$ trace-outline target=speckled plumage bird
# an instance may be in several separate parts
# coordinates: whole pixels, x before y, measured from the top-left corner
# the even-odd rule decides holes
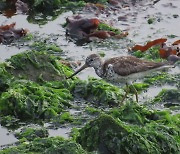
[[[115,83],[122,83],[120,82],[128,83],[133,80],[139,79],[153,71],[163,69],[161,68],[170,67],[166,64],[168,63],[158,62],[153,62],[145,60],[140,59],[133,56],[127,56],[115,57],[108,59],[103,62],[100,56],[96,54],[90,54],[86,59],[85,63],[82,67],[69,77],[67,78],[71,78],[83,70],[88,67],[92,67],[94,68],[97,75],[102,78],[108,81]],[[137,91],[134,89],[136,93],[136,99],[138,102]]]

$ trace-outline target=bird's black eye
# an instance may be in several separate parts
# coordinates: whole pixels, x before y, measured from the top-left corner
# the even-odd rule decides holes
[[[90,59],[90,62],[94,61],[92,60],[94,59]]]

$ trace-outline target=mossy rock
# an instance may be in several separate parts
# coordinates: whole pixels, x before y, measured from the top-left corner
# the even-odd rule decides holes
[[[149,110],[148,109],[143,107],[144,106],[141,106],[134,102],[126,102],[126,104],[120,108],[115,108],[109,111],[109,112],[113,117],[117,119],[118,118],[125,122],[127,122],[131,124],[144,125],[147,123],[148,123],[152,120],[156,120],[158,119],[158,115],[153,111]]]
[[[32,128],[24,127],[26,128],[22,128],[20,132],[18,132],[15,134],[16,138],[21,139],[25,138],[29,141],[32,141],[37,138],[43,138],[48,137],[49,134],[48,133],[47,129],[43,128]]]
[[[65,89],[57,89],[40,85],[32,81],[22,80],[12,82],[7,90],[7,91],[2,93],[0,99],[0,114],[4,116],[9,115],[17,117],[15,118],[24,119],[44,119],[49,119],[55,116],[60,113],[66,108],[71,106],[72,105],[68,103],[72,98],[71,94],[70,94],[69,90]]]
[[[80,136],[77,137],[77,142],[81,144],[82,146],[83,147],[89,151],[93,151],[97,150],[101,152],[99,153],[107,153],[108,151],[111,153],[113,152],[108,150],[108,145],[111,145],[106,141],[111,142],[111,141],[112,138],[109,136],[108,138],[108,132],[110,134],[119,131],[117,132],[121,132],[123,135],[129,133],[127,129],[119,124],[118,121],[114,120],[115,119],[108,115],[101,115],[100,117],[95,120],[92,121],[87,124],[86,125],[85,127],[80,130]],[[118,134],[120,139],[122,137],[121,134]]]
[[[56,123],[57,124],[64,124],[67,123],[65,124],[73,122],[75,118],[74,117],[73,115],[68,112],[63,112],[63,113],[55,118],[54,118],[52,122]]]
[[[8,64],[6,63],[1,63],[0,66],[0,94],[5,91],[6,91],[6,90],[9,86],[10,82],[13,80],[13,76],[9,73],[7,72],[6,67],[8,67]]]
[[[5,127],[7,128],[14,129],[19,128],[19,123],[20,119],[18,119],[13,116],[7,115],[9,116],[4,116],[0,118],[0,124]]]
[[[174,106],[177,105],[175,106],[180,106],[180,93],[179,89],[163,89],[152,101],[152,103],[156,103],[163,104],[168,107]]]
[[[80,131],[80,135],[76,138],[77,142],[81,144],[83,148],[90,152],[97,151],[101,154],[118,154],[122,153],[125,154],[134,153],[136,154],[143,153],[147,154],[152,153],[157,153],[161,154],[172,153],[177,154],[180,150],[180,137],[179,139],[180,131],[179,129],[180,119],[179,115],[175,116],[170,116],[172,115],[162,112],[155,112],[157,118],[154,120],[150,118],[145,118],[142,116],[148,115],[148,116],[152,114],[152,112],[145,109],[142,111],[140,110],[141,106],[136,112],[137,107],[134,105],[132,112],[136,113],[134,117],[132,116],[135,114],[127,115],[131,112],[124,113],[128,110],[129,106],[126,106],[122,111],[120,108],[120,114],[115,116],[114,112],[110,113],[109,115],[105,114],[100,115],[97,119],[91,121],[83,127]],[[137,117],[137,122],[134,121]],[[141,117],[139,121],[138,116]],[[145,123],[142,125],[143,121]]]
[[[158,72],[154,73],[150,75],[145,77],[144,82],[145,83],[151,85],[167,85],[176,86],[177,88],[180,87],[179,84],[180,86],[180,74],[170,74],[166,72]]]
[[[30,51],[28,52],[21,53],[11,57],[11,58],[6,61],[9,63],[10,63],[11,67],[6,67],[7,71],[16,77],[21,78],[22,78],[34,81],[44,80],[47,81],[60,80],[64,80],[66,76],[70,75],[72,72],[72,70],[68,67],[59,63],[59,61],[58,57],[53,56],[45,52]]]
[[[72,90],[74,94],[82,97],[87,100],[96,102],[96,103],[104,105],[117,106],[121,101],[124,91],[116,86],[113,85],[103,80],[99,80],[94,78],[89,78],[87,82],[85,81],[77,80],[76,79],[74,88],[72,88]]]
[[[0,154],[18,153],[22,153],[31,154],[33,153],[50,154],[86,154],[88,153],[86,151],[82,149],[81,145],[78,144],[73,141],[67,140],[62,139],[64,138],[58,137],[51,137],[49,138],[39,138],[35,139],[31,142],[28,143],[24,142],[17,146],[10,148],[5,149],[1,151],[0,150]]]
[[[140,125],[144,126],[149,123],[154,122],[160,123],[163,124],[167,124],[172,125],[170,124],[175,124],[174,126],[178,125],[179,128],[180,124],[180,116],[179,114],[175,115],[172,116],[170,112],[165,110],[163,111],[154,110],[150,110],[143,106],[144,105],[139,105],[138,103],[134,102],[125,102],[127,103],[119,108],[114,108],[112,109],[107,113],[116,119],[120,119],[122,121],[132,125],[132,124],[135,125],[141,126]]]

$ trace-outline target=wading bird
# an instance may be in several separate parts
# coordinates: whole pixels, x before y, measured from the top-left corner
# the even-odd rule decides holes
[[[127,96],[129,92],[128,82],[129,83],[137,79],[139,79],[148,74],[151,72],[156,71],[161,69],[170,67],[172,65],[168,65],[168,63],[160,62],[153,62],[145,60],[140,59],[133,56],[127,56],[115,57],[108,59],[103,62],[103,61],[99,55],[95,54],[90,54],[86,59],[85,63],[82,67],[69,77],[67,77],[67,79],[71,78],[83,70],[88,67],[93,67],[97,75],[102,78],[108,81],[115,83],[126,83],[127,88],[126,93],[123,98],[121,102],[125,101],[124,100]],[[138,96],[137,91],[134,86],[132,86],[136,96],[136,100],[138,103]]]

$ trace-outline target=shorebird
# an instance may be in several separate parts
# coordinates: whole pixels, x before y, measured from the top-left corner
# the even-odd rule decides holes
[[[121,83],[121,82],[126,83],[127,89],[126,93],[122,100],[122,102],[123,102],[129,92],[128,84],[132,83],[130,82],[132,81],[141,78],[146,75],[147,75],[151,72],[166,68],[170,66],[167,63],[163,62],[154,62],[141,59],[137,58],[133,56],[128,56],[114,57],[103,61],[99,55],[95,54],[92,54],[87,57],[84,65],[73,74],[69,77],[66,78],[69,79],[71,78],[83,70],[88,67],[93,67],[97,75],[101,78],[116,84]],[[136,100],[138,103],[138,98],[137,91],[134,86],[132,86],[136,96]]]

